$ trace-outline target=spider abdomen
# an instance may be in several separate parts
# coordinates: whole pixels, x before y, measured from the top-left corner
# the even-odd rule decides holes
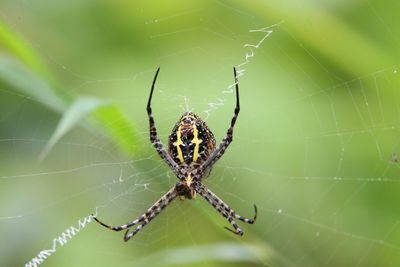
[[[168,151],[175,162],[181,166],[186,165],[195,168],[207,159],[210,154],[215,148],[215,139],[213,134],[209,129],[204,121],[195,114],[191,112],[186,112],[181,118],[174,127],[170,136],[169,135]]]

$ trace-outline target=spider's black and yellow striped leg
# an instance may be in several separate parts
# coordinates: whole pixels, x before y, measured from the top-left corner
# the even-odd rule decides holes
[[[228,216],[227,219],[234,229],[233,231],[232,229],[225,226],[224,229],[225,229],[233,233],[241,236],[243,235],[243,231],[238,227],[236,223],[232,218],[233,217]]]
[[[148,114],[150,130],[150,140],[157,152],[160,156],[172,169],[179,177],[179,174],[177,170],[178,166],[167,152],[157,135],[157,132],[151,106],[151,102],[155,85],[158,75],[160,68],[158,68],[154,77],[146,109]]]
[[[111,230],[115,231],[119,231],[128,229],[127,233],[125,235],[124,240],[127,241],[135,234],[139,231],[148,223],[162,211],[172,200],[176,198],[177,195],[175,186],[165,194],[142,215],[133,221],[121,226],[112,227],[102,222],[95,217],[94,216],[94,220],[103,226]],[[140,223],[133,232],[128,233],[129,228]]]
[[[235,218],[236,218],[242,221],[250,224],[254,224],[255,220],[256,222],[257,216],[257,207],[258,206],[254,205],[254,217],[251,219],[249,219],[239,215],[240,214],[234,213]]]
[[[238,214],[226,204],[224,203],[223,202],[224,208],[224,210],[229,214],[239,220],[249,224],[254,224],[257,218],[257,208],[255,204],[254,206],[254,217],[250,219],[242,216]]]
[[[141,224],[135,228],[136,229],[131,232],[129,232],[129,228],[126,232],[124,237],[124,241],[128,241],[131,238],[137,233],[153,219],[171,202],[176,198],[177,194],[175,187],[175,186],[169,191],[155,204],[143,215],[143,219]]]
[[[202,190],[197,192],[210,204],[223,216],[226,218],[235,230],[233,230],[227,227],[223,227],[226,229],[238,235],[243,235],[243,231],[238,227],[236,223],[230,215],[225,211],[224,207],[217,202],[212,200],[212,198]]]
[[[234,218],[235,218],[247,223],[252,224],[255,222],[257,215],[257,209],[255,205],[254,204],[255,211],[255,215],[253,219],[249,219],[239,215],[217,196],[206,187],[204,185],[200,184],[196,187],[196,191],[209,203],[222,215],[227,219],[235,230],[235,231],[225,227],[227,229],[234,232],[234,233],[239,235],[243,235],[243,231],[239,228],[234,220]]]
[[[228,215],[233,217],[246,223],[252,224],[256,221],[257,217],[257,208],[255,204],[254,207],[254,217],[251,219],[242,216],[238,214],[232,209],[221,199],[209,189],[205,186],[203,184],[199,184],[197,188],[198,188],[199,195],[200,193],[204,198],[203,194],[207,196],[206,200],[210,199],[209,200],[208,202],[209,202],[215,207],[217,207],[223,209]]]
[[[116,231],[120,231],[128,228],[133,225],[137,224],[139,221],[139,219],[137,219],[133,221],[128,224],[120,226],[113,227],[106,224],[101,221],[95,217],[93,217],[96,222],[105,227],[111,230]]]
[[[233,216],[227,215],[230,214],[226,212],[224,208],[225,207],[220,206],[216,203],[206,199],[221,215],[225,217],[234,229],[234,230],[225,226],[224,229],[225,229],[233,233],[241,236],[243,235],[243,231],[238,226],[232,217]]]
[[[154,89],[155,85],[158,75],[160,68],[158,68],[155,75],[153,80],[151,89],[146,109],[148,114],[149,119],[150,133],[150,140],[157,150],[157,151],[162,149],[162,144],[157,142],[161,142],[160,141],[157,136],[157,130],[156,130],[154,118],[152,113],[151,102]]]
[[[168,203],[162,206],[160,206],[160,208],[155,210],[154,212],[147,216],[145,218],[140,225],[137,226],[133,231],[129,232],[131,230],[129,229],[127,230],[124,236],[124,240],[125,242],[127,241],[135,235],[145,226],[162,211],[162,209],[166,207],[166,206],[169,202]]]
[[[233,68],[234,72],[235,83],[236,99],[236,106],[235,108],[233,117],[231,121],[230,127],[228,128],[226,136],[223,139],[219,145],[212,153],[202,166],[202,169],[205,170],[209,168],[220,158],[221,158],[227,148],[232,141],[233,139],[233,131],[238,115],[240,111],[239,92],[237,75],[236,70],[237,69]]]

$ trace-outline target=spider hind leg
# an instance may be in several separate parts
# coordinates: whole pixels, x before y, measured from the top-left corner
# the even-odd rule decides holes
[[[249,219],[239,215],[240,214],[235,214],[235,218],[240,220],[246,223],[250,224],[254,224],[257,218],[257,212],[258,214],[257,207],[254,203],[253,207],[254,205],[254,215],[252,219]]]
[[[124,241],[127,241],[133,236],[137,233],[153,219],[160,214],[163,209],[168,206],[168,204],[172,202],[175,198],[177,194],[175,186],[174,186],[155,203],[143,214],[131,222],[120,226],[112,227],[104,223],[99,220],[94,216],[93,217],[96,222],[105,227],[111,230],[116,231],[127,230],[124,236]],[[138,224],[139,224],[131,233],[129,231],[131,227]]]
[[[243,232],[239,227],[235,228],[235,230],[232,230],[232,229],[225,226],[224,225],[224,229],[228,230],[228,231],[240,236],[243,236],[244,233]]]
[[[231,232],[241,236],[243,235],[243,231],[239,228],[234,219],[237,219],[250,224],[254,223],[257,217],[257,208],[254,204],[255,215],[252,219],[246,218],[238,214],[216,195],[205,186],[202,184],[197,184],[196,191],[210,204],[223,216],[226,218],[234,229],[233,231],[231,228],[225,227],[224,228]]]
[[[129,227],[133,225],[131,224],[127,224],[125,225],[113,227],[104,223],[98,219],[93,215],[92,214],[93,219],[98,223],[103,226],[111,230],[116,231],[117,231],[117,232],[128,228]],[[131,225],[129,226],[127,225]]]

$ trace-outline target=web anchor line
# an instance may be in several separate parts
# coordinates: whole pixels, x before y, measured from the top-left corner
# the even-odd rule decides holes
[[[90,215],[82,219],[78,220],[78,227],[76,227],[72,226],[68,228],[57,237],[53,239],[52,246],[52,248],[43,250],[41,251],[33,258],[27,263],[26,262],[25,267],[36,267],[40,265],[49,257],[56,252],[58,246],[63,246],[76,235],[84,228],[90,223],[91,223],[93,219],[93,215]]]
[[[251,44],[247,43],[243,45],[244,48],[248,48],[248,50],[245,54],[245,60],[241,63],[236,66],[237,72],[237,76],[238,78],[244,75],[245,71],[243,67],[251,62],[251,58],[255,57],[255,50],[259,48],[264,42],[273,32],[273,28],[281,25],[285,21],[281,21],[281,22],[265,27],[258,29],[253,30],[249,30],[250,33],[257,33],[259,32],[264,33],[263,37],[255,44]],[[215,102],[208,103],[208,109],[203,111],[206,113],[205,119],[208,119],[212,111],[216,110],[219,107],[224,105],[227,99],[219,97]],[[228,90],[222,90],[222,94],[232,93],[234,88],[236,84],[234,83],[228,86]]]

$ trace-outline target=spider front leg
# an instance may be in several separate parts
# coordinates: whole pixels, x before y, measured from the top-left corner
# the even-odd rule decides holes
[[[185,178],[176,170],[178,170],[178,166],[176,163],[167,152],[162,143],[158,137],[154,119],[152,112],[151,103],[153,93],[155,85],[160,68],[158,68],[154,77],[146,109],[148,114],[150,131],[150,140],[153,145],[160,156],[170,167],[175,173],[178,177],[183,178]]]
[[[205,186],[199,183],[196,188],[196,192],[198,193],[217,210],[220,214],[226,218],[235,230],[234,231],[224,226],[224,228],[234,233],[239,235],[243,235],[243,231],[239,228],[234,219],[238,219],[242,221],[247,223],[252,224],[256,221],[257,215],[257,208],[254,204],[255,215],[252,219],[246,218],[238,214],[232,209],[222,200],[210,190]]]
[[[105,227],[111,230],[115,231],[119,231],[127,229],[124,237],[124,241],[127,241],[138,232],[153,219],[171,202],[176,198],[177,194],[175,186],[174,186],[154,204],[143,214],[133,221],[121,226],[112,227],[102,222],[95,217],[93,217],[96,222]],[[129,228],[137,224],[140,224],[131,232],[129,232]]]
[[[233,131],[238,115],[240,111],[239,92],[237,75],[236,70],[237,69],[233,68],[234,72],[235,83],[236,99],[236,106],[235,108],[233,117],[231,121],[230,127],[228,128],[226,136],[223,139],[219,145],[212,153],[207,160],[203,163],[202,168],[204,170],[211,168],[218,159],[221,158],[227,148],[232,141],[233,139]]]

